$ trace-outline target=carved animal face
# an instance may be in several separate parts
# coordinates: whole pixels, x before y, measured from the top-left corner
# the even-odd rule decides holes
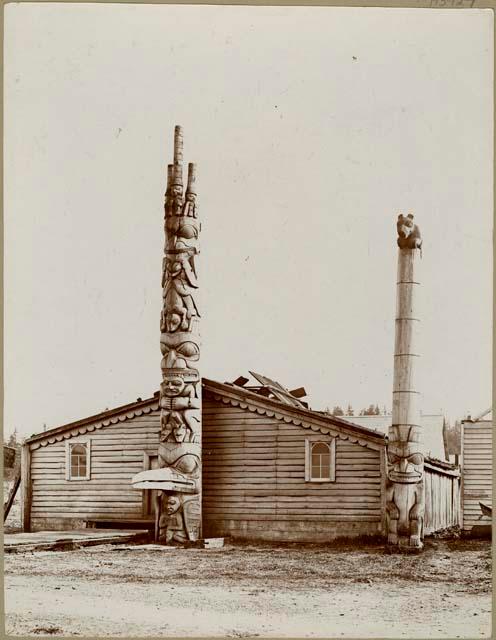
[[[167,334],[162,334],[161,345],[161,350],[164,357],[162,363],[162,369],[179,368],[185,368],[189,367],[191,363],[199,360],[200,354],[198,345],[190,340],[186,340],[178,343],[174,340],[174,336],[167,336]]]
[[[409,214],[408,216],[404,216],[401,214],[399,214],[397,222],[397,231],[400,238],[406,238],[410,236],[414,228],[413,215]]]
[[[404,442],[391,442],[388,446],[387,450],[388,476],[391,481],[397,483],[406,484],[417,483],[422,479],[423,471],[424,457],[416,443]]]

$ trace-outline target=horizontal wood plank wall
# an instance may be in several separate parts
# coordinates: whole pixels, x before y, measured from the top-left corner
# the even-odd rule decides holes
[[[444,474],[441,469],[439,472],[426,468],[424,472],[425,498],[424,534],[428,535],[449,527],[460,524],[460,479],[450,474]]]
[[[332,439],[315,431],[220,402],[205,394],[203,400],[203,515],[205,530],[211,534],[253,532],[249,537],[302,540],[314,535],[315,539],[336,535],[377,534],[381,528],[381,486],[380,451],[370,449],[346,440],[336,439],[336,482],[320,483],[305,482],[305,438],[319,436],[324,441]]]
[[[474,525],[487,524],[491,521],[486,517],[480,520],[482,514],[479,503],[480,502],[492,507],[492,421],[482,421],[474,423],[463,422],[463,456],[462,460],[463,480],[463,530],[471,530]]]
[[[142,517],[142,491],[131,488],[130,480],[138,472],[143,470],[144,453],[156,456],[160,425],[159,411],[153,411],[148,414],[139,416],[89,432],[72,440],[91,438],[91,476],[89,480],[66,480],[66,443],[73,439],[64,440],[34,449],[31,453],[31,472],[32,486],[31,509],[31,525],[34,530],[38,527],[46,528],[51,521],[58,521],[59,527],[61,519],[82,520],[89,518],[121,518],[138,519]]]

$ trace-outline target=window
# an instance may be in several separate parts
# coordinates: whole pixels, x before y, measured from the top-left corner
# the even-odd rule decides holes
[[[335,439],[331,438],[324,440],[317,436],[315,439],[312,437],[305,440],[306,453],[305,476],[305,480],[309,482],[335,482]]]
[[[91,442],[89,439],[84,441],[71,439],[66,444],[66,480],[90,480],[90,458]]]

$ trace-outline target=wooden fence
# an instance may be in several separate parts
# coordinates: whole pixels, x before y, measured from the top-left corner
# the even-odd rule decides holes
[[[445,469],[431,465],[426,460],[425,467],[425,507],[424,534],[428,535],[434,532],[456,525],[460,525],[460,475],[458,471]]]

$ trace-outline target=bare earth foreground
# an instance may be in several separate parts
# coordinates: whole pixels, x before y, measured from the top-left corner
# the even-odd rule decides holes
[[[9,635],[118,636],[316,637],[472,638],[490,637],[491,585],[491,547],[488,541],[451,541],[429,540],[422,556],[385,555],[381,546],[363,546],[358,550],[346,547],[279,545],[228,545],[221,549],[201,549],[119,550],[108,545],[89,547],[76,551],[11,554],[5,556],[6,631]]]

